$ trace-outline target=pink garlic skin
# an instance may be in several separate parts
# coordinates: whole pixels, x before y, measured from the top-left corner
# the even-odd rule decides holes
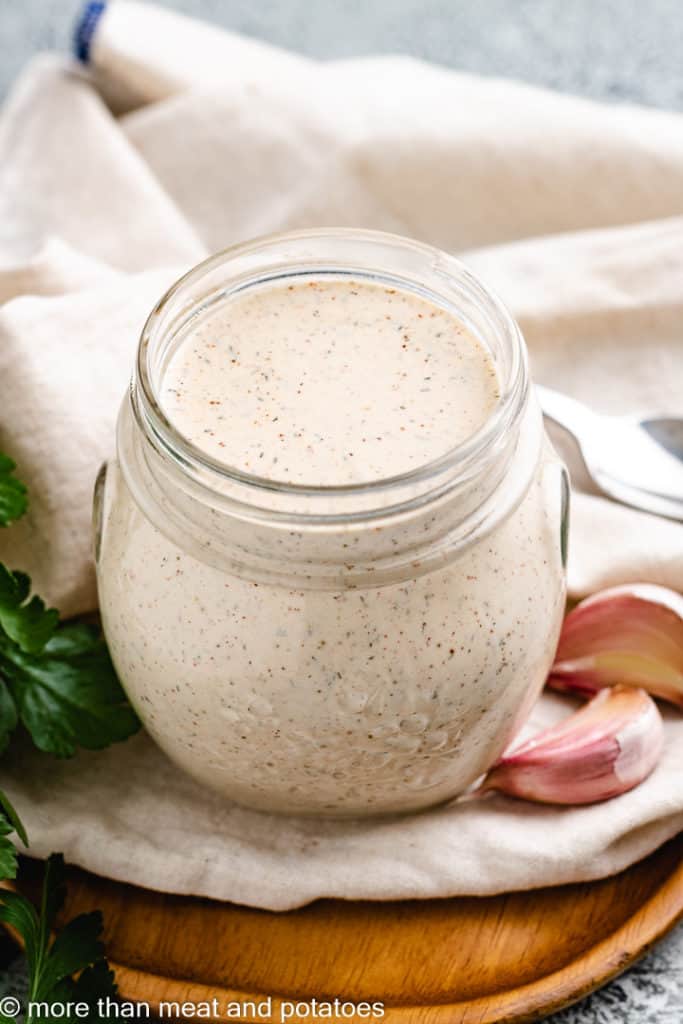
[[[583,601],[568,614],[563,625],[555,661],[547,683],[551,688],[589,697],[604,687],[621,684],[639,687],[683,708],[683,597],[671,589],[649,584],[631,584],[604,590]]]
[[[657,706],[645,691],[626,687],[616,687],[602,691],[583,708],[562,722],[514,748],[496,764],[483,784],[482,791],[494,790],[533,802],[567,805],[588,804],[603,801],[627,792],[648,777],[658,763],[663,745],[663,723]]]

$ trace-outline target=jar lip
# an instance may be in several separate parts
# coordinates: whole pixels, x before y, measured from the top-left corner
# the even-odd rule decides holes
[[[361,496],[428,482],[450,470],[457,476],[486,452],[502,435],[515,427],[524,411],[529,388],[527,352],[518,325],[498,296],[480,281],[461,261],[436,247],[400,235],[367,229],[332,227],[301,230],[265,235],[225,248],[194,266],[170,286],[151,311],[141,332],[131,390],[133,410],[139,425],[154,447],[169,456],[185,470],[198,471],[249,489],[254,493],[269,492],[291,497],[325,498]],[[470,436],[441,455],[409,470],[390,476],[349,484],[317,484],[296,483],[248,473],[211,456],[183,435],[163,411],[150,368],[150,350],[156,324],[163,312],[185,287],[197,282],[227,261],[279,245],[308,241],[351,241],[381,244],[423,255],[457,278],[495,315],[497,328],[507,336],[511,349],[510,369],[493,410],[481,426]],[[368,270],[345,268],[361,276],[368,276]]]

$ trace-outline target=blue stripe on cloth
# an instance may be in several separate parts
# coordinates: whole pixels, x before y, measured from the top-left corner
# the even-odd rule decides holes
[[[106,8],[106,0],[88,0],[76,24],[74,35],[74,53],[78,60],[87,64],[90,58],[91,43],[98,23]]]

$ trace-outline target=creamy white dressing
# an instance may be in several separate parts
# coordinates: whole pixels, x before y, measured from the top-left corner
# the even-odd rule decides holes
[[[369,588],[308,589],[299,577],[279,586],[211,564],[209,536],[202,558],[188,544],[174,542],[142,513],[116,465],[109,468],[98,576],[104,625],[116,667],[148,730],[176,762],[202,781],[241,803],[277,811],[332,814],[384,813],[422,808],[463,791],[502,751],[538,694],[553,656],[564,604],[560,540],[560,466],[554,454],[545,450],[524,501],[493,530],[440,569]],[[499,385],[491,358],[479,340],[450,312],[417,295],[363,281],[320,281],[258,288],[197,317],[168,364],[161,393],[162,407],[177,429],[205,451],[236,469],[293,483],[324,484],[360,483],[404,472],[437,458],[480,428],[497,404]],[[378,548],[392,527],[378,526]]]
[[[178,430],[207,453],[240,471],[298,484],[328,485],[367,482],[402,473],[431,461],[472,435],[489,416],[500,394],[495,368],[483,346],[454,315],[411,292],[358,281],[315,281],[267,287],[236,297],[197,319],[165,372],[161,404]]]

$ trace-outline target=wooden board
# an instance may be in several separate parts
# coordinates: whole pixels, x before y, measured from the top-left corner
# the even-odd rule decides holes
[[[683,916],[683,834],[646,859],[611,880],[495,897],[382,903],[323,900],[296,911],[278,914],[200,899],[170,896],[106,880],[76,869],[70,870],[67,916],[98,907],[104,912],[106,945],[124,999],[145,1000],[155,1009],[160,1000],[240,1002],[272,998],[273,1021],[279,1021],[279,1000],[335,999],[386,1003],[384,1020],[392,1024],[495,1024],[536,1020],[582,997],[625,969]],[[31,890],[40,867],[28,861],[23,883]],[[304,1020],[303,1012],[289,1020]]]

